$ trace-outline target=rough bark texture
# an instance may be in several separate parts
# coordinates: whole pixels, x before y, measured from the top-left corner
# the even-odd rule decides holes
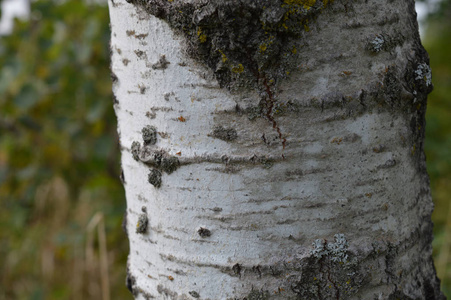
[[[413,1],[369,0],[204,1],[199,0],[110,0],[112,36],[111,48],[116,112],[119,122],[126,193],[128,206],[124,226],[130,240],[127,285],[137,299],[443,299],[431,258],[432,224],[430,220],[432,206],[423,150],[426,98],[432,88],[427,54],[420,43]]]

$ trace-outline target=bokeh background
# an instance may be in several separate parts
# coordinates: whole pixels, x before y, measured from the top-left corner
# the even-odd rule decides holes
[[[120,157],[111,89],[109,65],[109,19],[106,1],[72,0],[37,0],[31,2],[31,9],[24,20],[16,20],[12,32],[0,36],[0,299],[133,299],[125,285],[126,258],[128,253],[128,241],[121,228],[122,219],[126,204],[123,188],[120,179]],[[442,291],[451,298],[451,116],[451,0],[436,0],[432,2],[422,1],[422,27],[423,42],[430,55],[435,90],[430,94],[427,115],[426,155],[433,196],[436,206],[433,218],[435,224],[434,255],[437,270],[442,282]]]

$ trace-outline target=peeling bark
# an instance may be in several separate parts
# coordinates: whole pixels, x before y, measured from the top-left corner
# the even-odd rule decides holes
[[[130,243],[127,285],[137,299],[443,299],[431,258],[432,225],[430,217],[433,208],[423,151],[426,99],[432,88],[427,55],[419,39],[413,1],[369,0],[283,0],[278,1],[228,0],[110,0],[113,87],[121,140],[127,207],[124,224]]]

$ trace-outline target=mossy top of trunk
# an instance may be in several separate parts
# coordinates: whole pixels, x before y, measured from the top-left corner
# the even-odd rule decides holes
[[[178,32],[183,34],[187,41],[188,53],[197,60],[201,61],[210,67],[221,85],[230,89],[235,89],[241,86],[258,88],[263,90],[275,84],[277,79],[288,76],[298,53],[298,49],[303,46],[303,36],[318,14],[334,0],[210,0],[193,0],[189,1],[173,0],[127,0],[128,2],[142,7],[149,13],[168,22],[170,26]]]

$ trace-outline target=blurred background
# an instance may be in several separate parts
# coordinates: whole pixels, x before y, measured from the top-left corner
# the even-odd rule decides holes
[[[0,299],[107,299],[108,291],[111,299],[133,299],[125,284],[128,241],[121,227],[122,217],[126,207],[124,191],[119,178],[120,170],[118,141],[111,89],[109,65],[109,17],[106,2],[44,0],[31,2],[31,6],[24,1],[28,9],[21,9],[20,0],[3,0],[0,46]],[[15,20],[13,27],[8,26],[6,20],[13,17],[6,4],[15,6],[13,11],[20,15],[22,20]]]
[[[126,262],[128,251],[128,241],[121,228],[122,217],[126,206],[123,188],[119,178],[120,171],[118,139],[112,98],[109,65],[109,20],[106,0],[25,0],[1,0],[0,39],[0,299],[133,299],[125,286]],[[435,88],[428,99],[426,152],[433,196],[436,206],[433,218],[435,225],[434,255],[437,271],[442,281],[442,289],[447,296],[451,296],[451,175],[451,0],[431,0],[417,2],[423,42],[430,55]]]

